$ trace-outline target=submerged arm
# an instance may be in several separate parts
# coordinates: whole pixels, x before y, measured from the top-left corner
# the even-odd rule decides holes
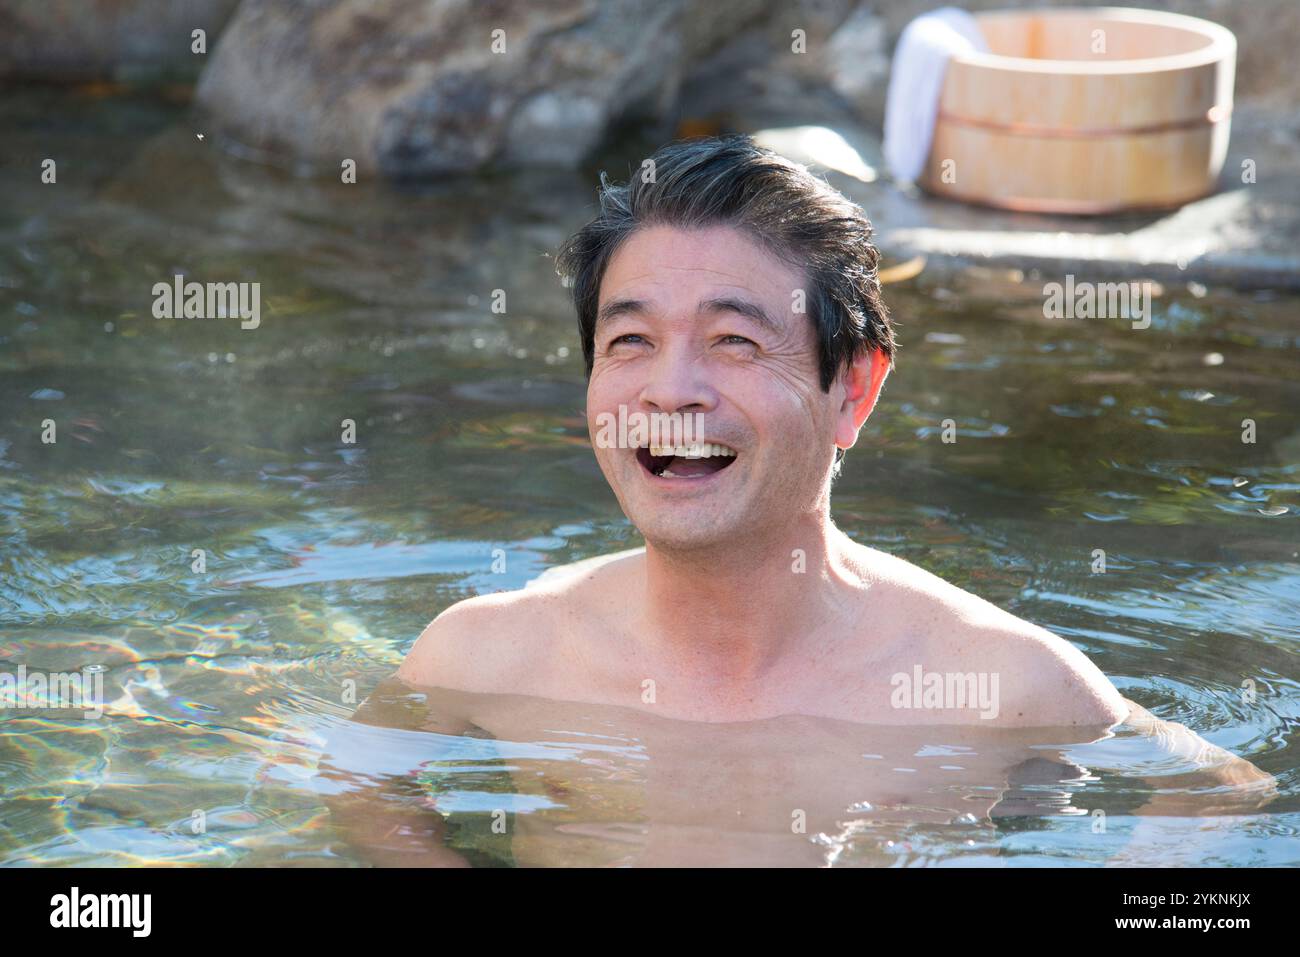
[[[1155,774],[1144,775],[1144,780],[1156,789],[1146,803],[1134,813],[1145,815],[1198,816],[1252,813],[1260,810],[1278,796],[1275,778],[1251,763],[1207,741],[1183,725],[1160,719],[1144,708],[1130,701],[1131,711],[1125,723],[1151,738],[1162,751],[1185,762],[1187,768],[1167,775]]]
[[[350,847],[367,862],[377,866],[406,867],[469,867],[469,861],[447,846],[444,818],[419,791],[408,775],[383,775],[377,785],[371,775],[359,776],[338,768],[333,775],[336,780],[344,779],[349,789],[326,795],[325,802],[330,810],[332,822],[340,829]],[[383,692],[409,694],[408,687],[390,679],[382,684],[354,713],[351,721],[358,725],[392,728],[396,723],[392,705],[384,702]],[[459,734],[472,727],[468,722],[453,716],[440,715],[426,723],[426,729],[443,734]]]

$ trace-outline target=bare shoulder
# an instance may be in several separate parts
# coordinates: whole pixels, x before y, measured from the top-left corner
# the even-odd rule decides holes
[[[624,558],[640,553],[621,553],[556,567],[521,589],[467,598],[447,608],[425,628],[396,673],[398,678],[410,684],[484,693],[546,694],[563,676],[576,674],[571,639],[578,624],[599,619],[612,579],[624,573],[616,567]]]
[[[1071,726],[1110,727],[1125,720],[1130,706],[1106,676],[1085,654],[1065,639],[901,559],[868,549],[872,554],[868,560],[899,619],[914,630],[917,664],[930,671],[996,675],[999,700],[998,717],[992,722],[1002,726],[1066,727]]]
[[[397,677],[409,684],[481,692],[497,691],[513,684],[513,676],[521,664],[521,657],[529,652],[530,640],[534,645],[542,624],[539,618],[545,606],[523,590],[476,596],[460,601],[443,611],[423,631],[398,669]]]

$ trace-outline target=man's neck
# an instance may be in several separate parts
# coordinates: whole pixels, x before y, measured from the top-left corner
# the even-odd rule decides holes
[[[852,612],[854,595],[863,585],[847,555],[852,543],[823,513],[758,540],[732,541],[717,549],[685,551],[658,548],[647,542],[645,604],[640,616],[646,626],[640,638],[646,656],[675,674],[709,685],[746,687],[774,669],[805,644],[811,633],[844,620]]]

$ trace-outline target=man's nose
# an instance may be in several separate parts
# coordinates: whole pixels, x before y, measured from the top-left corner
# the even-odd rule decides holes
[[[649,373],[640,395],[641,403],[657,411],[671,413],[684,411],[701,412],[712,410],[716,405],[716,394],[705,374],[704,365],[687,345],[683,343],[659,350],[649,366]]]

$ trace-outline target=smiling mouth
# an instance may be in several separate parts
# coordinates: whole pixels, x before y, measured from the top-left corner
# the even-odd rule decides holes
[[[636,450],[636,458],[645,469],[657,477],[672,479],[698,479],[714,474],[727,468],[734,462],[737,454],[734,449],[715,443],[702,443],[695,445],[640,448]]]

